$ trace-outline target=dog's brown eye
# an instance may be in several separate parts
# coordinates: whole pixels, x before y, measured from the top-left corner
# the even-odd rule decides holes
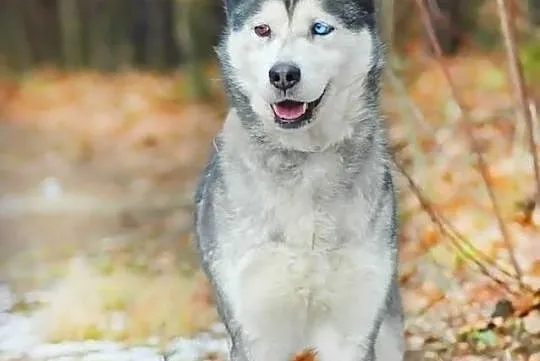
[[[269,26],[265,24],[261,25],[255,26],[254,31],[258,37],[269,37],[271,33],[271,30]]]

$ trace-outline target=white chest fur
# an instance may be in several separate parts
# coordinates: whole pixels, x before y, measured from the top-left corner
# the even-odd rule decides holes
[[[358,287],[367,280],[380,278],[377,273],[384,269],[380,263],[386,261],[376,252],[371,252],[372,241],[352,242],[357,239],[368,238],[365,234],[366,201],[360,192],[348,202],[332,202],[332,191],[320,192],[321,188],[333,190],[331,170],[336,168],[323,163],[340,161],[335,159],[318,160],[319,167],[311,167],[309,171],[302,173],[300,184],[272,186],[261,179],[256,187],[247,192],[240,179],[233,179],[233,196],[240,197],[244,206],[236,210],[227,222],[226,231],[220,237],[220,260],[216,265],[216,270],[233,310],[233,315],[249,339],[262,340],[274,350],[269,352],[274,356],[277,351],[294,352],[318,343],[325,324],[331,324],[349,337],[355,337],[357,328],[363,317],[359,303],[367,297],[364,287]],[[368,291],[375,297],[379,297],[378,289]]]

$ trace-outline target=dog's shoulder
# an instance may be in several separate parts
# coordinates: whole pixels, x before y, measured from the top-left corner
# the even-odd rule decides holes
[[[203,256],[209,254],[210,248],[214,247],[216,237],[215,216],[215,198],[220,186],[222,178],[222,172],[221,165],[219,160],[222,147],[222,140],[219,134],[213,140],[209,157],[207,163],[202,172],[197,184],[194,196],[194,227],[195,239],[197,246],[202,252]]]
[[[194,197],[195,205],[200,205],[204,200],[208,190],[221,176],[221,170],[219,162],[219,154],[221,150],[222,146],[222,141],[219,133],[212,141],[210,153],[206,164],[200,175],[196,188]]]

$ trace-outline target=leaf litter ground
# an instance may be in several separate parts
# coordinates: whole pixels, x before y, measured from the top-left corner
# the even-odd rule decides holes
[[[469,54],[446,61],[474,124],[474,132],[486,157],[492,177],[491,181],[509,231],[514,253],[523,272],[523,287],[514,278],[507,245],[503,239],[462,126],[460,114],[437,64],[428,61],[415,63],[422,71],[412,70],[403,77],[404,92],[389,86],[385,94],[384,105],[389,118],[390,132],[397,159],[417,185],[433,211],[442,216],[467,242],[459,251],[432,220],[404,177],[397,172],[401,191],[401,282],[407,317],[407,340],[410,359],[440,359],[471,360],[497,359],[534,360],[540,350],[540,313],[536,291],[540,286],[540,207],[531,205],[535,185],[532,174],[531,160],[516,129],[513,102],[501,64],[492,56]],[[217,104],[198,104],[183,98],[185,82],[181,74],[162,76],[130,72],[106,76],[91,72],[71,73],[43,70],[23,79],[2,81],[0,88],[2,128],[2,188],[4,193],[35,197],[37,184],[52,173],[62,175],[62,185],[79,193],[118,202],[124,198],[139,197],[143,203],[149,198],[181,193],[188,197],[206,156],[210,139],[219,127],[224,111],[219,83],[215,82]],[[210,316],[197,321],[185,317],[186,328],[166,327],[171,338],[175,333],[194,332],[215,321],[207,283],[199,274],[193,284],[193,271],[180,280],[177,275],[185,265],[196,269],[196,262],[177,256],[191,252],[178,246],[189,244],[189,234],[163,241],[162,235],[173,224],[189,224],[189,210],[179,213],[160,211],[157,215],[150,212],[129,213],[118,217],[122,233],[131,227],[136,235],[144,224],[154,226],[143,238],[124,243],[102,241],[110,226],[95,219],[81,231],[35,228],[22,233],[24,248],[9,237],[38,217],[10,223],[13,232],[2,234],[1,243],[9,257],[2,258],[1,275],[23,291],[57,281],[65,297],[48,306],[57,323],[48,330],[50,339],[73,338],[91,324],[70,325],[76,317],[64,305],[81,289],[73,286],[72,256],[84,254],[91,268],[106,275],[93,276],[97,289],[111,289],[116,284],[153,283],[156,279],[184,285],[168,296],[173,299],[186,291],[193,297],[181,296],[181,308],[195,302],[200,313],[205,306]],[[91,305],[94,313],[124,310],[131,320],[122,335],[100,331],[100,337],[151,337],[158,327],[147,319],[155,316],[148,301],[156,295],[150,291],[129,301],[138,288],[126,286],[120,294],[102,293],[109,301]],[[59,247],[43,247],[36,234],[49,231],[50,238],[63,237]],[[49,278],[23,272],[30,265],[45,270]],[[477,257],[501,283],[497,283],[478,268]],[[298,358],[310,360],[309,354],[303,353]],[[215,69],[209,69],[210,77],[216,77]],[[178,318],[164,321],[178,324]]]

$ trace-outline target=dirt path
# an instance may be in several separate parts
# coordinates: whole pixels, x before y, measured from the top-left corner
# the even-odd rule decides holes
[[[190,206],[193,183],[202,162],[209,139],[200,139],[201,148],[192,150],[193,158],[189,161],[180,161],[171,141],[160,144],[157,140],[145,146],[135,146],[120,138],[86,140],[77,135],[6,122],[0,122],[0,278],[26,278],[25,273],[35,274],[43,263],[82,252],[92,252],[103,247],[140,242],[153,237],[155,246],[177,252],[183,260],[193,265],[192,251],[186,245],[186,235],[191,221]]]

